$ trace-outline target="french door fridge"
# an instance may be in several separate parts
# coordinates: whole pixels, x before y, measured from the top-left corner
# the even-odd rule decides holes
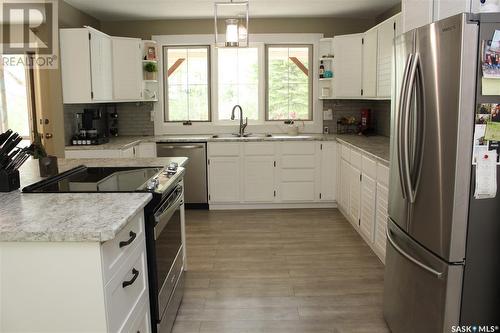
[[[464,290],[464,274],[469,263],[467,258],[468,226],[473,178],[472,156],[476,93],[479,33],[480,27],[477,17],[461,14],[408,32],[395,39],[395,101],[391,121],[391,165],[387,238],[386,264],[384,294],[384,316],[393,333],[430,332],[451,332],[451,327],[465,321],[462,309]],[[499,199],[493,199],[492,214],[499,214]],[[496,215],[497,224],[500,224],[500,215]]]

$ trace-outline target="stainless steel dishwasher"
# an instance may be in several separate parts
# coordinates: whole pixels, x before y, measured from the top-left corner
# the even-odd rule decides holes
[[[185,196],[186,208],[208,208],[207,172],[206,143],[202,142],[165,143],[156,143],[158,157],[187,157],[189,158],[184,178]]]

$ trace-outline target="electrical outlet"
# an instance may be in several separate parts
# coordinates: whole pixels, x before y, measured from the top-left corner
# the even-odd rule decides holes
[[[323,131],[324,134],[329,134],[329,127],[328,126],[324,126]]]
[[[333,113],[332,109],[328,109],[328,110],[323,111],[323,120],[333,120]]]
[[[155,111],[153,110],[151,111],[150,112],[150,121],[153,122],[154,122],[155,115]]]

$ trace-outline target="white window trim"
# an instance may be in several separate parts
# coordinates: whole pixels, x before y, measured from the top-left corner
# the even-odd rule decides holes
[[[193,122],[192,125],[186,126],[181,123],[174,123],[164,122],[163,93],[163,71],[159,72],[158,78],[160,97],[158,102],[154,104],[154,125],[155,135],[178,134],[216,134],[238,132],[239,120],[231,121],[218,121],[216,103],[217,95],[217,61],[212,61],[211,116],[212,122]],[[319,65],[319,40],[323,38],[323,34],[250,34],[250,43],[255,45],[262,44],[313,44],[312,99],[313,121],[303,121],[304,126],[299,130],[306,133],[321,133],[323,120],[322,109],[322,102],[318,97],[317,81]],[[264,46],[259,57],[259,95],[259,114],[260,120],[250,122],[246,132],[259,133],[286,133],[287,126],[283,122],[271,121],[265,121],[265,66]],[[216,55],[213,34],[204,34],[200,35],[156,35],[151,38],[157,42],[159,50],[168,45],[175,45],[179,46],[186,45],[210,45],[211,58],[215,60]],[[159,58],[158,68],[163,68],[163,57]]]

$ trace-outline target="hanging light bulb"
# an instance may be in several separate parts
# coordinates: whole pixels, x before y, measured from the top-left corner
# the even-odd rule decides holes
[[[227,19],[225,20],[226,26],[226,36],[225,34],[226,39],[225,46],[228,47],[238,47],[239,45],[239,23],[238,25],[239,20],[237,19]]]
[[[248,27],[249,21],[249,6],[248,1],[240,1],[230,0],[230,2],[215,2],[214,7],[215,47],[248,47],[249,43],[249,37],[248,39],[249,31]],[[225,16],[224,20],[225,26],[225,39],[221,33],[219,37],[218,22],[222,21],[222,16]],[[226,8],[224,15],[219,16],[218,7],[222,8]],[[228,13],[227,10],[229,8],[232,13]]]

